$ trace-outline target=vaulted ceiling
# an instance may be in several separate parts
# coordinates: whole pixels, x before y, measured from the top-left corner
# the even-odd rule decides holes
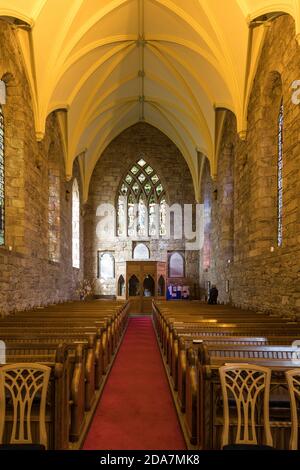
[[[139,121],[145,121],[160,129],[179,147],[188,164],[193,178],[196,198],[199,194],[201,155],[207,156],[210,161],[212,174],[217,174],[216,158],[222,120],[222,110],[216,119],[216,110],[228,109],[236,113],[239,136],[245,136],[247,102],[265,34],[265,21],[252,21],[275,12],[284,12],[294,16],[297,38],[300,31],[300,0],[31,0],[0,0],[0,16],[18,19],[16,25],[32,95],[37,139],[41,140],[44,135],[47,115],[57,109],[64,140],[66,176],[71,178],[74,159],[78,157],[81,168],[86,200],[90,178],[96,163],[105,148],[122,130]]]

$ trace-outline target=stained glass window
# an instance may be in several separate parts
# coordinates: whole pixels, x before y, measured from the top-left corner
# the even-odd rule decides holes
[[[120,184],[118,201],[117,218],[118,236],[138,237],[142,238],[150,236],[162,236],[166,234],[166,212],[167,206],[164,188],[159,177],[153,168],[146,162],[145,158],[140,157],[138,161],[132,166]]]
[[[156,227],[158,226],[157,217],[157,207],[156,200],[153,194],[152,194],[149,200],[149,235],[150,237],[154,237],[156,234]]]
[[[153,171],[153,170],[151,166],[149,165],[148,165],[145,170],[145,171],[149,176]]]
[[[277,229],[277,240],[278,246],[282,246],[283,234],[283,228],[282,223],[283,213],[282,215],[283,209],[283,132],[284,112],[283,101],[281,101],[280,108],[278,116],[278,160],[277,165],[278,163],[277,184],[277,202],[278,206],[277,213],[278,222]]]
[[[166,230],[166,222],[167,218],[166,214],[167,204],[165,199],[162,199],[160,203],[160,235],[162,236],[166,235],[167,231]]]
[[[144,167],[146,164],[145,160],[144,159],[140,159],[138,162],[138,164],[140,167]]]
[[[49,260],[56,262],[60,262],[60,174],[55,164],[55,162],[51,161],[49,167],[48,180],[49,184],[48,205],[48,224],[49,232],[48,231],[49,240],[48,238]]]
[[[2,106],[0,104],[0,245],[4,245],[5,239],[5,193],[4,164],[4,119],[2,110]]]
[[[127,206],[128,226],[128,236],[132,237],[135,236],[135,228],[136,208],[136,204],[134,195],[131,193],[128,198],[127,201]]]
[[[72,193],[72,261],[73,267],[78,268],[80,267],[80,199],[78,183],[75,178],[73,182]]]
[[[138,229],[137,231],[139,236],[144,237],[146,237],[148,232],[147,227],[147,209],[145,197],[146,196],[142,195],[140,197],[138,208]]]
[[[118,223],[117,228],[118,236],[125,236],[126,234],[126,199],[127,198],[122,195],[120,195],[118,199],[118,210],[117,215]]]

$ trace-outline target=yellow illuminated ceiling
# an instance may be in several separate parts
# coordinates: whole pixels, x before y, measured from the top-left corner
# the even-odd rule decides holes
[[[241,137],[245,136],[247,103],[266,29],[265,22],[249,23],[258,17],[274,12],[284,12],[294,16],[297,38],[300,31],[300,0],[279,1],[275,0],[0,0],[0,16],[20,19],[16,25],[33,99],[37,140],[41,140],[44,135],[46,117],[51,112],[57,109],[64,139],[66,176],[71,178],[73,162],[79,156],[86,200],[90,178],[96,163],[105,148],[122,130],[139,121],[145,121],[160,129],[178,146],[185,158],[192,174],[196,197],[200,194],[199,169],[201,163],[200,152],[210,159],[212,175],[216,174],[216,156],[220,130],[217,123],[225,120],[216,119],[216,108],[232,109],[237,118],[238,131]]]

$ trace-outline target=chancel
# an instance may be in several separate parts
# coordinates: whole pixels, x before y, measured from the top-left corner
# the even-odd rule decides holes
[[[299,359],[300,323],[300,218],[300,106],[298,101],[300,73],[300,0],[121,0],[0,0],[0,450],[104,450],[101,463],[135,465],[133,457],[115,456],[112,450],[192,450],[198,452],[205,450],[299,449],[300,363]]]

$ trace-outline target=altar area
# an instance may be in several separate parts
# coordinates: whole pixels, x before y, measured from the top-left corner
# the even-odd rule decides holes
[[[142,261],[129,261],[116,263],[116,280],[117,284],[116,289],[117,295],[117,299],[126,299],[130,300],[130,313],[135,314],[151,314],[152,306],[152,299],[160,300],[166,298],[167,263],[159,261]]]

